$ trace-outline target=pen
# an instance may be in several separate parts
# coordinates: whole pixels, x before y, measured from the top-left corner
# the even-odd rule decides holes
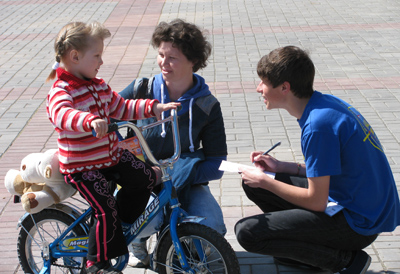
[[[277,146],[281,145],[281,142],[279,142],[277,143],[270,148],[270,149],[266,151],[261,155],[266,155],[267,154],[277,147]]]
[[[271,148],[264,152],[262,155],[266,155],[274,149],[281,144],[281,142],[277,142],[279,143],[274,144]],[[253,164],[255,163],[254,161]]]

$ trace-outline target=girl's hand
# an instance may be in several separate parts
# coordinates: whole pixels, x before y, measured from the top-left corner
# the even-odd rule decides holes
[[[155,114],[157,118],[157,120],[160,120],[161,118],[161,114],[164,110],[165,111],[172,109],[175,109],[182,104],[175,102],[171,102],[166,104],[162,104],[157,102],[155,102],[153,106],[153,111]]]
[[[106,136],[108,129],[108,125],[106,121],[101,119],[96,119],[91,122],[91,126],[96,133],[96,137],[99,138],[99,139],[104,137],[105,136]]]

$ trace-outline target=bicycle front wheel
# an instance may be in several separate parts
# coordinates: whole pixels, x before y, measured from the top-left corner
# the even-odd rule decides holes
[[[182,223],[177,228],[178,236],[183,248],[190,267],[197,273],[232,274],[240,274],[240,267],[235,253],[230,245],[223,236],[214,230],[201,224],[193,223]],[[157,256],[157,266],[160,274],[166,274],[185,273],[181,266],[169,233],[160,241]]]
[[[43,267],[43,260],[42,255],[43,247],[52,242],[62,234],[74,221],[72,217],[63,212],[52,209],[45,209],[37,213],[27,217],[22,223],[22,227],[19,234],[17,248],[19,261],[24,272],[38,274]],[[86,259],[82,257],[63,257],[65,258],[55,259],[52,262],[51,273],[70,273],[79,274]],[[76,226],[68,236],[74,237],[80,235],[82,236],[86,234],[80,226]]]

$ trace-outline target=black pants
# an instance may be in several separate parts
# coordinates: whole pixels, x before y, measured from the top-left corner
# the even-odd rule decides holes
[[[261,208],[264,214],[257,215],[241,219],[235,226],[236,237],[243,248],[250,252],[292,259],[327,270],[335,272],[342,270],[350,261],[353,251],[362,249],[368,246],[376,239],[378,235],[366,236],[357,234],[348,224],[342,211],[331,217],[323,212],[315,212],[298,207],[286,201],[274,194],[266,190],[258,188],[251,188],[243,183],[243,188],[248,198]],[[307,178],[287,175],[288,174],[276,174],[276,180],[301,187],[308,188]]]
[[[152,168],[141,161],[128,151],[125,150],[118,164],[108,168],[66,175],[66,182],[70,184],[77,189],[83,198],[89,203],[93,210],[94,222],[90,230],[89,237],[89,242],[88,259],[95,262],[107,260],[128,253],[128,251],[121,227],[121,221],[128,223],[133,223],[142,212],[147,204],[150,194],[152,186],[156,184],[156,176]],[[114,179],[121,187],[117,195],[117,201],[113,196],[113,190],[109,188],[107,180]]]

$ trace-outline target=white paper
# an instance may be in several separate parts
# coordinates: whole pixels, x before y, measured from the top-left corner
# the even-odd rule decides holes
[[[223,171],[239,173],[239,167],[243,168],[256,169],[256,167],[242,164],[235,163],[223,160],[220,165],[219,170]],[[271,177],[271,178],[275,178],[275,173],[264,171],[264,173]]]
[[[328,202],[325,212],[327,215],[332,216],[334,215],[343,209],[343,206],[340,205],[335,202],[331,201],[329,202]]]

